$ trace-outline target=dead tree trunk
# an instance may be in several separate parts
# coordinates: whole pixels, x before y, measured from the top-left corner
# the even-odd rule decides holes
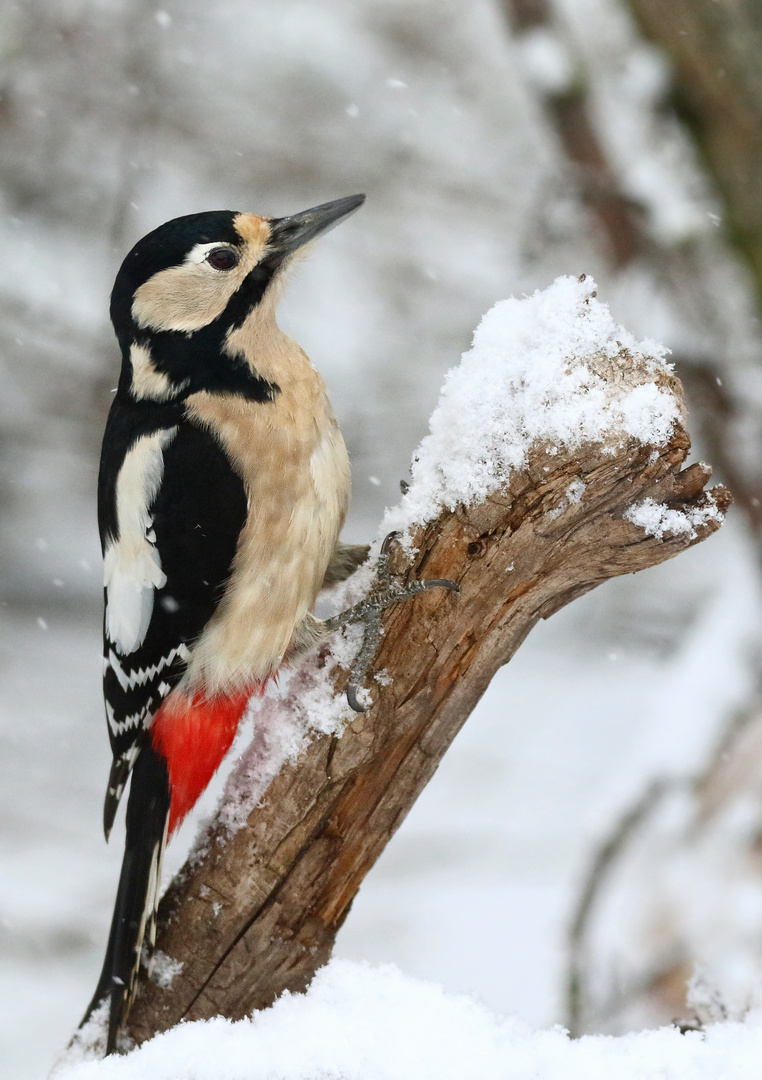
[[[283,990],[302,991],[329,954],[362,880],[396,830],[499,667],[511,658],[535,623],[610,578],[658,564],[708,536],[720,523],[711,519],[691,532],[656,539],[622,517],[629,507],[648,496],[673,508],[692,510],[707,505],[708,466],[695,464],[681,471],[691,443],[685,430],[677,424],[669,441],[657,449],[617,437],[570,453],[536,446],[525,469],[513,473],[508,484],[483,503],[444,514],[414,537],[418,552],[409,563],[398,549],[395,566],[403,577],[447,577],[460,582],[460,596],[437,590],[389,610],[371,670],[388,675],[373,685],[373,706],[347,724],[341,736],[315,736],[297,762],[283,767],[243,826],[232,836],[220,821],[211,831],[203,854],[189,861],[162,901],[157,948],[183,966],[168,989],[144,979],[130,1019],[130,1035],[138,1044],[181,1021],[220,1015],[236,1019],[270,1004]],[[625,352],[613,362],[612,379],[633,367]],[[717,487],[711,497],[721,511],[729,505],[730,493]],[[662,380],[682,402],[677,380]],[[340,694],[346,673],[334,681]]]

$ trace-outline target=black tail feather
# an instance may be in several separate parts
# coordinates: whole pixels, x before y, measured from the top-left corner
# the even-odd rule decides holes
[[[120,1028],[126,1019],[135,994],[142,947],[148,927],[149,945],[153,945],[154,922],[170,806],[169,778],[165,761],[148,742],[142,749],[133,769],[126,818],[126,845],[104,964],[95,993],[83,1019],[83,1025],[106,997],[110,998],[107,1054],[114,1053]]]
[[[127,753],[113,759],[104,804],[103,817],[104,835],[108,842],[120,800],[128,781],[133,764],[140,750],[139,745]]]

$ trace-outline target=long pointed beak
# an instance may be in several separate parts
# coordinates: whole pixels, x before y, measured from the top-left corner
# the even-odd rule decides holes
[[[365,194],[358,194],[319,205],[292,216],[270,219],[269,223],[271,232],[269,246],[274,255],[284,258],[302,246],[328,231],[358,209],[365,202]]]

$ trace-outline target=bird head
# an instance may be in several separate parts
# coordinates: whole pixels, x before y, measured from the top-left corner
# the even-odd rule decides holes
[[[269,394],[248,363],[225,347],[230,334],[272,295],[274,282],[297,251],[350,215],[364,203],[365,195],[355,195],[320,205],[290,216],[278,218],[228,211],[215,211],[183,216],[165,223],[141,239],[127,255],[118,273],[111,298],[111,319],[124,356],[120,391],[128,390],[135,399],[167,400],[198,389],[225,389],[267,401]]]

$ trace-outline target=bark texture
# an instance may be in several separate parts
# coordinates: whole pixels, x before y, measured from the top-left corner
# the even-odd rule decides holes
[[[660,563],[710,535],[720,524],[712,520],[689,534],[656,539],[622,518],[626,509],[648,495],[679,510],[704,506],[710,467],[698,463],[682,470],[691,442],[679,424],[667,445],[657,449],[630,441],[588,445],[573,455],[536,446],[528,466],[484,503],[443,515],[416,535],[417,554],[411,562],[395,549],[396,570],[404,577],[452,578],[461,585],[460,595],[435,590],[386,611],[385,630],[370,669],[389,672],[383,686],[370,680],[374,701],[367,713],[350,720],[341,737],[316,736],[296,764],[284,766],[243,828],[230,837],[221,825],[212,830],[205,857],[185,867],[161,904],[157,948],[184,966],[167,990],[144,980],[130,1018],[129,1033],[138,1044],[181,1021],[221,1015],[236,1019],[270,1004],[283,990],[302,991],[328,956],[362,880],[396,830],[499,667],[510,659],[535,624],[604,581]],[[712,495],[722,510],[730,503],[730,493],[718,487]],[[665,379],[679,397],[678,381]]]

